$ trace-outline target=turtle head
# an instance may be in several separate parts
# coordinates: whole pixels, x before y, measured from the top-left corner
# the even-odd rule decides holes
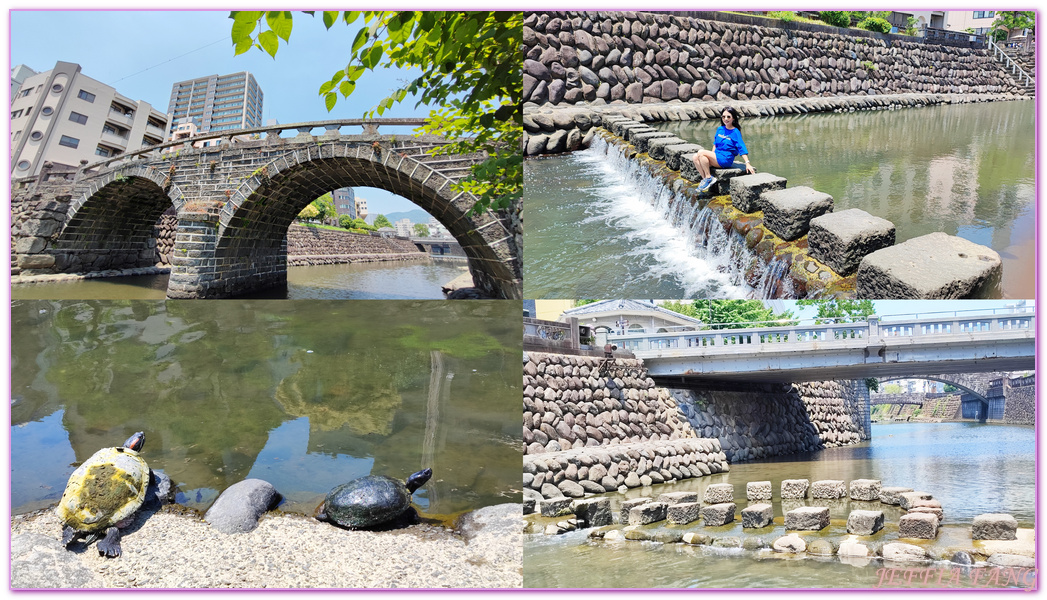
[[[410,492],[414,492],[426,483],[432,476],[432,468],[426,468],[409,476],[406,481],[406,486]]]
[[[144,445],[145,440],[145,436],[144,432],[137,432],[129,438],[127,440],[123,445],[123,447],[139,452]]]

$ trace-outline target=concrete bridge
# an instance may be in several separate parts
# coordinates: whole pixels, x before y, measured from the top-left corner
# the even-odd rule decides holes
[[[643,359],[650,375],[663,385],[692,385],[703,380],[746,382],[789,382],[892,377],[937,376],[942,373],[982,373],[992,371],[1031,370],[1035,368],[1035,315],[1031,313],[1006,314],[882,321],[875,317],[860,323],[643,334],[610,335],[609,339]],[[950,383],[977,391],[977,387],[963,383],[958,376],[949,375]]]
[[[152,266],[157,262],[153,229],[163,211],[173,207],[178,214],[168,298],[223,298],[286,284],[287,257],[286,232],[293,219],[312,200],[333,189],[351,186],[377,187],[408,198],[438,220],[460,244],[477,287],[494,298],[521,298],[521,230],[517,208],[469,214],[477,199],[469,193],[453,191],[452,185],[465,177],[482,155],[433,156],[427,152],[449,142],[433,135],[379,135],[378,126],[418,126],[423,119],[351,119],[301,123],[207,134],[126,154],[61,174],[46,165],[39,177],[12,181],[12,251],[16,267],[26,274],[80,273]],[[341,135],[340,127],[363,126],[363,134]],[[220,144],[196,149],[191,143],[222,139]],[[280,138],[283,130],[298,130],[296,137]]]

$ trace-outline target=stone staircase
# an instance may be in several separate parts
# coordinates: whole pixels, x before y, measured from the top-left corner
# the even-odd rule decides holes
[[[1035,54],[1031,52],[1021,52],[1015,49],[996,46],[999,52],[990,51],[1006,72],[1010,74],[1019,88],[1028,96],[1033,97],[1035,93]],[[1024,73],[1029,79],[1023,77]],[[1021,71],[1016,71],[1015,66]]]

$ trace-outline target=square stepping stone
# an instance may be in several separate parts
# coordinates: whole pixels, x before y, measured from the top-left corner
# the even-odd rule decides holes
[[[654,501],[663,502],[670,506],[674,504],[685,503],[698,502],[698,492],[667,492],[659,495]]]
[[[791,241],[801,238],[808,233],[811,220],[833,210],[833,197],[805,186],[798,186],[791,188],[766,191],[762,193],[759,200],[764,212],[764,224],[771,231],[784,240]]]
[[[899,522],[899,537],[904,538],[927,539],[933,539],[937,536],[939,520],[934,514],[924,513],[910,513],[902,516]]]
[[[661,160],[665,161],[667,158],[665,147],[672,146],[689,143],[675,136],[670,137],[649,138],[647,142],[647,151],[651,159]]]
[[[920,506],[914,508],[909,511],[910,514],[915,513],[926,513],[933,514],[938,518],[939,524],[943,521],[944,515],[943,510],[939,507],[934,507]]]
[[[773,190],[786,189],[787,179],[768,173],[757,173],[755,174],[737,176],[730,180],[730,193],[734,207],[743,212],[750,213],[762,210],[759,200],[761,194],[766,191]]]
[[[790,511],[786,513],[785,526],[787,530],[821,530],[829,525],[830,517],[830,512],[828,507],[802,507]]]
[[[703,503],[708,504],[717,504],[733,502],[733,484],[722,483],[720,484],[712,484],[707,487],[704,493]]]
[[[706,506],[701,509],[701,517],[705,526],[720,526],[735,521],[736,504],[732,502],[723,503]]]
[[[817,499],[840,499],[847,497],[847,489],[844,481],[840,480],[821,480],[813,482],[811,489],[812,498]]]
[[[895,226],[891,222],[858,209],[849,209],[844,211],[828,213],[811,220],[808,239],[811,256],[825,264],[842,276],[848,276],[856,272],[862,259],[870,253],[894,245],[895,239]]]
[[[879,499],[881,503],[892,505],[900,505],[901,499],[900,494],[913,491],[913,488],[890,486],[892,487],[881,487]]]
[[[857,510],[852,510],[848,516],[847,527],[847,533],[855,535],[872,535],[884,527],[884,515],[882,511]]]
[[[695,521],[699,519],[701,506],[700,502],[682,502],[668,505],[667,512],[667,519],[670,523],[677,524],[687,524]]]
[[[772,500],[772,489],[770,481],[762,481],[760,482],[747,482],[746,489],[747,500],[750,502],[762,500]]]
[[[989,248],[958,237],[939,232],[922,236],[873,252],[862,259],[857,272],[857,297],[884,299],[952,299],[996,297],[1002,272],[1002,262],[998,253]]]
[[[722,195],[726,195],[730,193],[730,181],[734,178],[745,174],[744,165],[740,168],[735,168],[740,163],[734,163],[735,166],[724,168],[711,168],[710,170],[712,175],[718,179],[708,191],[708,193],[718,196]]]
[[[899,506],[903,509],[908,510],[915,507],[917,502],[927,500],[932,500],[933,496],[929,493],[916,491],[917,492],[906,492],[899,495]]]
[[[579,523],[579,527],[585,528],[592,527],[600,527],[613,524],[613,518],[609,498],[590,498],[592,499],[574,500],[574,513]]]
[[[690,143],[682,143],[684,144],[668,145],[664,148],[666,166],[672,170],[681,171],[685,161],[691,161],[691,156],[698,151],[703,149],[701,145]],[[691,167],[694,168],[692,162]]]
[[[561,498],[547,499],[539,502],[539,509],[543,517],[556,517],[571,514],[574,499],[567,497]]]
[[[773,523],[773,505],[765,503],[759,503],[748,506],[741,511],[743,528],[763,528]]]
[[[807,497],[808,488],[810,484],[808,479],[788,479],[781,482],[781,499],[803,499]]]
[[[1013,515],[1006,514],[982,514],[974,518],[972,528],[972,539],[981,540],[1016,540],[1017,522]]]
[[[620,518],[619,522],[626,525],[629,521],[629,514],[632,509],[639,506],[653,501],[653,499],[648,497],[643,497],[641,498],[636,498],[623,501],[620,504]]]
[[[648,132],[631,132],[627,140],[634,145],[638,152],[646,152],[650,154],[652,144],[657,140],[673,140],[674,143],[684,143],[684,141],[673,134],[669,132],[655,130]],[[656,158],[652,155],[651,158]]]
[[[850,481],[849,492],[849,496],[851,500],[866,501],[874,501],[879,499],[881,488],[881,480],[858,479]]]
[[[659,502],[650,502],[634,507],[629,512],[628,525],[644,525],[665,520],[667,516],[667,504]]]

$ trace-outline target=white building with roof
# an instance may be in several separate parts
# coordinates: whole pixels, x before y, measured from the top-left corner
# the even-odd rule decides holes
[[[614,299],[616,300],[604,300],[565,310],[558,320],[566,323],[572,317],[577,318],[579,325],[589,326],[596,337],[596,345],[601,346],[606,343],[607,332],[626,333],[651,333],[681,331],[694,331],[702,329],[705,325],[702,321],[661,307],[648,300]]]

